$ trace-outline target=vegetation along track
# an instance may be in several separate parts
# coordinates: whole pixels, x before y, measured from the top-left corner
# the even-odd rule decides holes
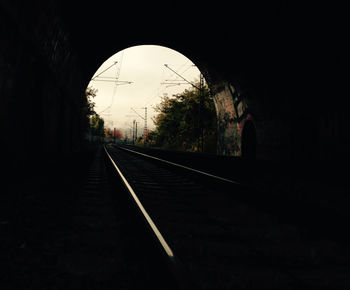
[[[181,261],[187,272],[200,289],[346,289],[349,285],[347,260],[349,255],[340,245],[327,240],[314,240],[304,237],[303,230],[296,225],[285,223],[274,215],[264,211],[251,204],[239,201],[233,197],[244,194],[249,189],[236,183],[197,172],[136,153],[128,149],[107,144],[106,150],[133,189],[139,200],[150,216],[176,257]]]

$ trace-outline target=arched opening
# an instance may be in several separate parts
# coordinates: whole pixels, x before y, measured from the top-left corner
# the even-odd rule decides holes
[[[104,121],[106,141],[116,142],[116,138],[121,142],[145,146],[167,147],[171,149],[216,153],[216,132],[217,128],[216,121],[216,109],[206,81],[202,73],[192,61],[178,51],[160,45],[137,45],[122,50],[107,59],[96,71],[89,82],[88,87],[96,95],[90,100],[94,105],[94,112]],[[91,124],[96,125],[96,120],[92,120]]]
[[[256,159],[256,132],[255,127],[252,121],[251,120],[247,120],[244,124],[242,132],[241,142],[241,146],[242,158],[249,160],[253,160]]]

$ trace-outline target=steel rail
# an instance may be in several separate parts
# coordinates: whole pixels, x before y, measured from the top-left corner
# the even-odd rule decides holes
[[[241,183],[228,179],[218,176],[202,171],[195,169],[179,164],[169,161],[153,156],[139,152],[129,149],[122,147],[118,147],[123,150],[129,151],[136,154],[159,161],[184,169],[197,173],[213,178],[226,182],[233,184],[239,185],[243,185]]]
[[[120,176],[124,184],[133,198],[144,217],[151,228],[168,257],[172,259],[174,258],[174,254],[172,250],[164,238],[146,210],[137,196],[135,192],[129,183],[108,152],[108,151],[104,145],[104,147],[105,151],[111,162],[116,170]]]

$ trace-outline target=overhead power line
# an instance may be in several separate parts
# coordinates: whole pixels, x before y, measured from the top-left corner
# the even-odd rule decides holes
[[[94,79],[98,77],[105,72],[118,63],[118,61],[115,61],[114,63],[100,73],[92,78],[91,80],[96,80]]]
[[[93,79],[90,81],[98,81],[109,82],[113,82],[117,84],[118,85],[131,84],[134,82],[128,81],[120,81],[116,79]]]
[[[124,52],[122,52],[120,60],[120,64],[116,71],[115,76],[116,77],[108,76],[100,76],[104,73],[118,63],[118,61],[116,61],[111,65],[100,73],[92,78],[91,81],[95,81],[112,82],[115,84],[113,90],[112,97],[110,105],[105,108],[97,114],[101,114],[112,107],[114,100],[115,93],[118,86],[127,84],[131,84],[134,82],[128,81],[119,81],[120,73],[121,68],[123,60]]]
[[[181,75],[177,72],[171,68],[166,64],[163,65],[170,70],[185,81],[186,82],[191,85],[195,88],[199,90],[201,90],[201,88],[200,88],[191,82],[186,79]]]
[[[154,94],[151,95],[151,97],[149,97],[145,103],[145,106],[151,103],[154,99],[159,98],[160,94],[164,92],[164,90],[165,90],[170,87],[177,86],[181,85],[188,84],[187,82],[180,80],[177,78],[176,78],[174,73],[173,73],[169,76],[170,78],[175,77],[175,79],[174,80],[170,79],[160,83],[160,85],[157,89]],[[180,73],[182,74],[189,70],[190,68],[195,67],[197,66],[193,64],[190,64],[185,70]],[[180,66],[177,70],[179,70],[185,67],[190,61],[191,60],[187,60],[185,63]],[[164,75],[164,70],[163,72],[163,77]],[[170,83],[165,83],[167,82],[172,82]],[[162,87],[162,89],[159,88]]]

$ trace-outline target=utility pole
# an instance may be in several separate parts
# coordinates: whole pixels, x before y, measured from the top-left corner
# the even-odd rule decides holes
[[[202,73],[200,73],[200,80],[199,99],[199,126],[201,138],[201,150],[203,153],[204,147],[204,138],[203,121],[203,116],[202,118],[203,113],[202,110],[203,112],[204,94],[204,81]]]
[[[147,136],[147,107],[143,108],[145,109],[145,113],[144,126],[144,147],[146,146]]]
[[[147,128],[147,107],[143,108],[145,109],[145,113],[144,126],[144,135],[146,138]]]
[[[143,107],[145,108],[140,108],[138,109],[143,109],[145,110],[145,114],[143,118],[134,108],[131,108],[140,118],[144,120],[144,136],[146,135],[147,127],[147,107]]]

